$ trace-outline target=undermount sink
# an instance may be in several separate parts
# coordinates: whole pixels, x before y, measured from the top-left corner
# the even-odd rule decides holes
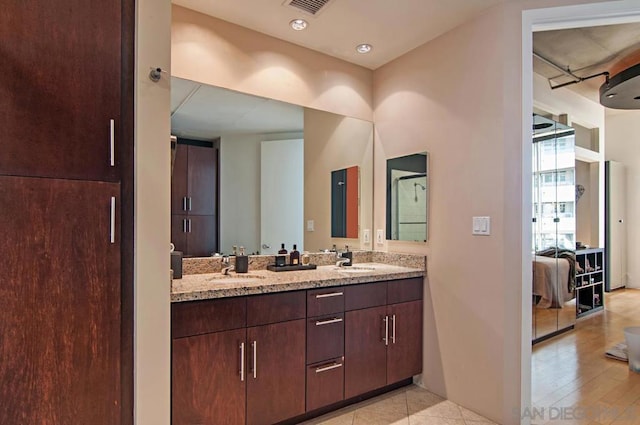
[[[221,274],[215,274],[206,280],[212,281],[216,281],[222,283],[241,283],[256,280],[260,280],[265,278],[261,275],[249,274],[231,274],[227,275]]]
[[[368,266],[344,266],[342,267],[336,267],[336,271],[337,270],[341,272],[355,273],[364,272],[368,272],[378,270],[374,267]]]

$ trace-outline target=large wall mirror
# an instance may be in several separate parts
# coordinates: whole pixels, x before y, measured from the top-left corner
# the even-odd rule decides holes
[[[428,199],[429,195],[428,156],[427,152],[423,152],[387,160],[387,167],[386,232],[388,240],[396,240],[422,242],[426,242],[428,235]]]
[[[316,251],[347,243],[356,248],[371,249],[360,242],[362,230],[372,226],[373,146],[373,126],[371,122],[241,93],[172,76],[171,103],[172,134],[178,137],[178,145],[192,141],[214,142],[218,149],[218,179],[210,189],[218,193],[216,252],[230,253],[233,246],[243,246],[248,253],[272,254],[277,252],[283,242],[289,251],[295,243],[299,250]],[[332,171],[354,167],[359,170],[357,233],[343,237],[332,237],[331,184]],[[189,221],[187,226],[172,219],[172,235],[191,230],[193,237],[198,236],[194,226],[198,221]],[[190,207],[188,198],[184,206]],[[203,252],[196,255],[211,255]]]

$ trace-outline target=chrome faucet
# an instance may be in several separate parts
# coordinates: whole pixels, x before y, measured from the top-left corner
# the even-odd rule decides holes
[[[229,275],[229,272],[235,270],[235,265],[230,264],[230,261],[228,256],[224,256],[222,260],[222,264],[224,265],[221,271],[222,275]]]
[[[343,257],[343,256],[342,252],[338,251],[336,251],[336,255],[337,259],[336,263],[336,267],[342,267],[346,265],[350,265],[351,263],[351,259],[347,257]]]

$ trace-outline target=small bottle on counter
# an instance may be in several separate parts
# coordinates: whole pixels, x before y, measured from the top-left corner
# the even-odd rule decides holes
[[[240,249],[239,255],[236,256],[235,265],[235,269],[236,273],[247,273],[248,271],[248,256],[245,255],[245,250],[243,246],[241,246]]]
[[[310,263],[310,258],[309,253],[305,251],[301,256],[301,264],[304,265],[309,265]]]
[[[297,248],[296,244],[293,245],[293,249],[290,253],[290,264],[293,265],[298,265],[300,260],[300,254],[298,250],[297,252]]]
[[[285,255],[289,252],[285,249],[285,244],[283,243],[281,244],[281,248],[278,252],[279,255]],[[295,248],[295,245],[294,246]]]

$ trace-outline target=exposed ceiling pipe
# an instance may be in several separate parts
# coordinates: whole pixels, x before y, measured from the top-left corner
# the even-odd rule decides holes
[[[576,84],[599,76],[606,76],[605,84],[609,82],[609,75],[611,75],[607,71],[583,77],[578,76],[571,72],[569,68],[565,69],[556,64],[533,51],[533,56],[537,58],[553,68],[570,77],[575,80],[560,84],[554,86],[550,78],[548,80],[550,88],[553,90],[570,85]]]

